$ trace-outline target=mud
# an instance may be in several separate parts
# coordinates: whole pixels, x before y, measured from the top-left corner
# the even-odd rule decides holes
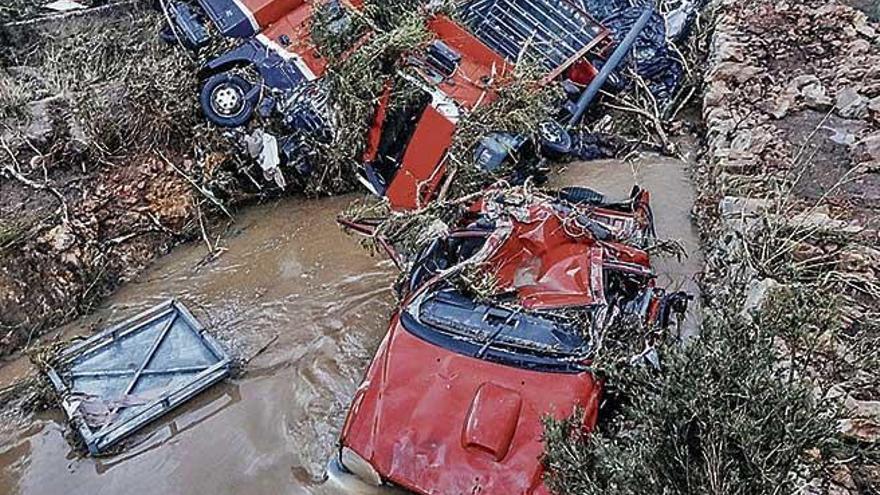
[[[371,258],[334,225],[335,215],[353,198],[343,197],[321,201],[288,200],[250,209],[240,217],[223,246],[228,250],[214,262],[204,264],[205,247],[191,243],[161,260],[138,280],[122,288],[93,314],[62,330],[66,338],[137,312],[168,297],[179,297],[243,360],[250,360],[245,376],[214,388],[172,416],[132,439],[123,454],[100,459],[84,458],[65,439],[67,427],[59,413],[39,415],[21,426],[0,428],[0,493],[63,493],[73,489],[93,493],[307,493],[319,482],[352,394],[385,329],[392,307],[393,266],[379,258]],[[21,362],[2,367],[3,375],[14,378],[24,374]],[[264,353],[253,356],[269,343]]]
[[[239,217],[221,245],[226,251],[215,261],[205,262],[205,246],[190,244],[163,258],[136,281],[123,287],[94,313],[58,331],[65,337],[87,333],[170,297],[179,297],[242,361],[250,361],[243,376],[216,387],[132,439],[123,453],[98,459],[83,457],[66,439],[68,428],[59,412],[40,414],[17,425],[0,426],[0,493],[18,494],[93,493],[234,493],[265,494],[330,492],[321,483],[325,463],[331,454],[351,396],[385,330],[394,302],[390,287],[396,274],[390,262],[370,257],[336,226],[333,218],[353,199],[352,195],[326,200],[286,200],[250,209]],[[644,157],[632,163],[606,161],[571,164],[551,180],[554,185],[587,184],[614,196],[626,196],[635,181],[651,190],[660,236],[680,239],[691,255],[686,261],[657,260],[661,283],[696,291],[693,276],[703,265],[698,251],[698,240],[689,217],[693,199],[686,163],[657,157]],[[0,381],[19,379],[32,371],[19,360],[0,368]],[[696,328],[697,316],[691,315],[686,332]]]

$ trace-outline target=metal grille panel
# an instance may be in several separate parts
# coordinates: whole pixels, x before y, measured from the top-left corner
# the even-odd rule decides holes
[[[549,71],[559,68],[586,49],[605,33],[604,28],[577,5],[567,0],[470,0],[460,8],[459,14],[475,36],[511,61],[532,58]]]
[[[169,300],[63,351],[55,365],[47,372],[61,399],[62,406],[70,419],[76,425],[91,454],[104,452],[135,431],[193,397],[206,388],[227,376],[230,370],[230,360],[222,349],[183,305],[173,300]]]

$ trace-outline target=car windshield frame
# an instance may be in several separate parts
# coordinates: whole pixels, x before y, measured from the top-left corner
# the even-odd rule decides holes
[[[401,324],[406,331],[427,342],[466,356],[528,370],[565,373],[580,373],[588,370],[587,362],[590,352],[590,347],[585,337],[575,328],[538,314],[476,301],[450,288],[445,288],[422,294],[406,306],[400,315]]]

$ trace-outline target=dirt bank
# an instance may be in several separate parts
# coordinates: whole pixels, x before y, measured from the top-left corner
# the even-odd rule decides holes
[[[247,198],[248,180],[236,172],[221,136],[203,123],[196,101],[197,83],[192,72],[197,63],[156,38],[163,18],[140,2],[74,18],[3,29],[4,52],[0,55],[0,301],[0,358],[28,344],[45,330],[87,312],[118,285],[136,275],[155,258],[183,240],[202,237],[203,226],[210,230],[207,218],[218,218],[221,202],[230,206]]]

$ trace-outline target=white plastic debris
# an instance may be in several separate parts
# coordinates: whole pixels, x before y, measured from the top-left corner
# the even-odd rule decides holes
[[[286,182],[279,167],[280,161],[278,145],[277,140],[274,135],[264,132],[262,134],[262,148],[259,156],[260,164],[266,180],[274,180],[277,185],[283,189],[286,187]]]
[[[258,160],[264,176],[267,181],[273,180],[283,190],[287,185],[280,167],[280,158],[277,137],[260,129],[256,129],[249,135],[245,136],[244,141],[248,154],[253,158]]]
[[[76,1],[70,0],[57,0],[48,4],[44,5],[44,8],[52,10],[58,12],[66,12],[74,10],[86,9],[88,7]]]

